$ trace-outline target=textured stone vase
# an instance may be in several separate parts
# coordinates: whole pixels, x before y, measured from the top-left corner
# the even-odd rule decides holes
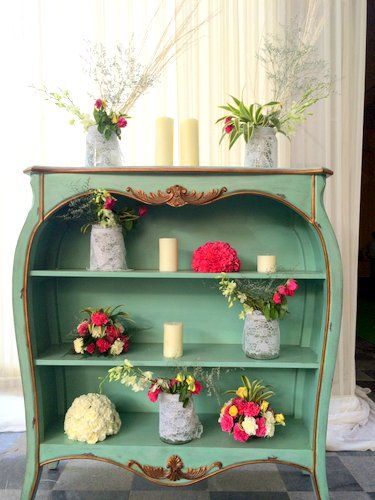
[[[245,144],[245,155],[244,166],[254,168],[272,168],[277,167],[277,142],[276,133],[274,129],[270,127],[257,127],[254,131],[253,135],[250,141]]]
[[[91,126],[88,131],[86,139],[86,167],[119,167],[123,164],[123,160],[119,140],[116,135],[112,133],[110,139],[105,139],[104,135],[99,132],[98,131],[96,126]]]
[[[253,314],[247,313],[245,320],[243,334],[243,350],[247,357],[258,359],[273,359],[278,357],[280,352],[280,334],[279,321],[275,320],[267,321],[264,315],[259,311],[253,311]]]
[[[127,269],[126,258],[126,252],[123,235],[122,228],[121,226],[117,226],[108,228],[104,228],[99,225],[93,225],[91,230],[90,245],[90,270],[97,271],[114,271],[125,270]]]
[[[171,444],[183,444],[202,436],[203,428],[195,412],[193,399],[191,397],[185,409],[179,399],[179,394],[171,394],[162,392],[159,396],[159,431],[160,439],[165,442]]]

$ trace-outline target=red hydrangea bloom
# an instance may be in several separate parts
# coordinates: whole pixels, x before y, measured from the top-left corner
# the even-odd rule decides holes
[[[249,438],[249,436],[242,428],[238,423],[236,423],[233,430],[233,436],[235,440],[242,442],[246,442]]]
[[[248,417],[254,417],[258,415],[260,411],[260,407],[257,403],[250,401],[252,402],[245,402],[244,407],[244,415]]]
[[[77,331],[80,336],[84,336],[87,335],[88,331],[88,327],[89,325],[87,321],[82,321],[77,327]]]
[[[240,270],[241,264],[236,251],[231,247],[229,243],[220,241],[208,242],[198,248],[193,252],[192,265],[192,269],[197,272],[214,272],[218,273],[223,272],[235,272]]]
[[[221,428],[223,432],[228,432],[229,434],[232,430],[234,423],[234,421],[232,417],[228,414],[225,414],[221,416],[220,423]]]
[[[103,206],[103,208],[109,210],[113,210],[113,209],[115,205],[117,200],[115,198],[111,197],[107,197]]]
[[[93,354],[93,353],[95,350],[95,343],[91,343],[86,346],[86,352],[90,353],[88,354]]]
[[[105,353],[106,352],[110,349],[111,345],[111,343],[107,340],[105,338],[101,338],[96,341],[96,345],[101,353]]]
[[[266,428],[266,419],[263,417],[261,417],[256,419],[256,423],[258,427],[256,431],[256,436],[262,438],[266,436],[267,429]]]
[[[105,332],[107,340],[112,343],[120,336],[120,332],[114,325],[110,324],[106,326],[106,328]]]
[[[108,323],[109,318],[108,317],[105,313],[101,312],[94,312],[91,316],[91,320],[94,325],[97,326],[102,326]]]

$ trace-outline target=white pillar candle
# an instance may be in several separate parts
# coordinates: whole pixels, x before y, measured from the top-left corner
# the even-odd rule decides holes
[[[178,240],[175,238],[159,238],[159,271],[164,272],[176,272],[178,269]]]
[[[173,166],[173,133],[174,135],[173,119],[166,117],[161,117],[156,119],[156,131],[155,154],[155,162],[156,166]]]
[[[183,354],[183,324],[176,322],[169,323],[164,323],[164,340],[163,353],[164,357],[169,358],[180,358]]]
[[[258,255],[257,258],[257,271],[260,273],[275,273],[276,271],[276,256],[270,255]]]
[[[185,119],[180,122],[179,137],[179,158],[181,166],[199,166],[199,136],[198,119]]]

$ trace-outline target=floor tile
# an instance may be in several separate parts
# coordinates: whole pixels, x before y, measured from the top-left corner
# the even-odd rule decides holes
[[[266,492],[262,491],[250,492],[223,492],[210,492],[210,500],[289,500],[289,495],[285,492]]]
[[[9,490],[0,490],[0,500],[19,500],[21,495],[21,490],[11,489],[7,489]]]
[[[128,500],[129,496],[129,491],[113,491],[107,490],[103,491],[99,490],[93,491],[57,491],[55,490],[51,492],[50,500]]]
[[[24,456],[3,456],[0,460],[0,489],[21,489],[25,472],[25,466],[26,460]]]
[[[327,467],[328,485],[330,491],[345,491],[349,492],[356,491],[362,491],[362,489],[353,476],[345,466],[338,456],[327,456]]]
[[[6,452],[13,447],[14,444],[22,437],[24,433],[0,433],[0,454],[2,454]]]
[[[349,491],[346,492],[342,491],[338,491],[334,492],[330,492],[330,499],[333,500],[369,500],[370,497],[369,497],[368,493],[364,492],[358,492],[354,493]]]
[[[309,474],[305,474],[300,470],[294,467],[289,466],[285,465],[277,465],[278,469],[281,476],[285,484],[286,490],[290,492],[293,491],[312,491],[313,489],[311,479]]]
[[[262,492],[282,492],[286,490],[285,485],[281,477],[275,464],[259,464],[247,466],[246,468],[241,468],[229,470],[208,479],[208,491],[249,492],[255,491]]]
[[[340,459],[351,473],[354,477],[363,490],[369,492],[375,492],[375,454],[373,451],[372,456],[366,456],[340,455]]]
[[[301,492],[294,491],[296,492],[288,492],[289,494],[289,499],[292,500],[316,500],[315,494],[313,491],[309,492],[305,491],[299,491]]]
[[[169,486],[161,486],[152,482],[135,475],[132,483],[131,488],[134,491],[171,491]],[[208,481],[204,480],[197,483],[190,485],[184,487],[182,491],[197,490],[207,490],[207,482]]]
[[[129,495],[129,500],[181,500],[182,497],[185,500],[210,500],[209,493],[205,491],[188,491],[184,489],[182,490],[175,490],[175,489],[167,491],[131,491]]]

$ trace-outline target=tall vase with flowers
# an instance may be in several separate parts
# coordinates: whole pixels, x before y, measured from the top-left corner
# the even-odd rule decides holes
[[[203,431],[203,427],[195,411],[192,396],[199,395],[202,389],[202,383],[194,378],[194,376],[186,372],[178,372],[174,378],[164,378],[156,377],[151,371],[143,371],[139,368],[134,367],[127,359],[124,364],[110,369],[106,378],[102,380],[101,384],[108,378],[110,382],[115,381],[119,382],[136,392],[148,389],[148,398],[153,403],[159,401],[159,435],[161,440],[170,444],[183,444],[201,437]]]
[[[279,320],[283,319],[288,312],[288,297],[293,297],[298,287],[296,280],[290,279],[277,285],[273,280],[262,280],[258,282],[247,280],[229,280],[226,275],[222,274],[219,284],[219,289],[227,300],[229,309],[238,301],[242,307],[239,317],[245,320],[243,332],[243,350],[246,356],[256,359],[273,359],[278,357],[280,353],[280,335]]]

